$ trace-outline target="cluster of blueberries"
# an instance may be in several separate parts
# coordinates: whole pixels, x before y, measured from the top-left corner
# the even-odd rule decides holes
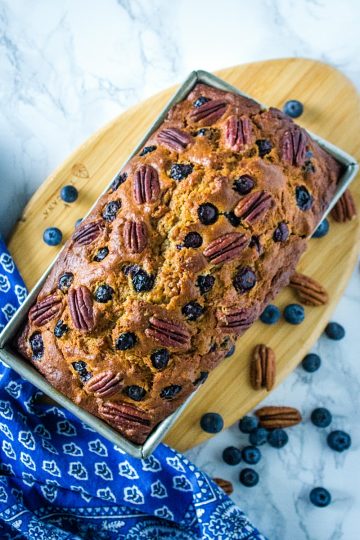
[[[51,246],[55,246],[59,245],[62,241],[62,232],[59,228],[55,227],[49,227],[44,230],[43,235],[43,240],[47,245]],[[71,185],[66,185],[61,189],[60,194],[60,198],[66,203],[72,203],[76,201],[78,197],[78,191],[75,186]],[[75,224],[78,225],[81,219]]]
[[[249,435],[249,445],[242,449],[232,446],[225,448],[222,455],[224,462],[230,465],[237,465],[242,461],[249,465],[256,465],[263,455],[258,447],[266,443],[275,448],[280,449],[288,443],[289,438],[287,432],[283,429],[278,428],[271,430],[260,427],[258,418],[254,416],[246,416],[239,421],[239,428],[241,432]],[[351,447],[351,438],[349,434],[341,430],[334,430],[327,435],[327,445],[336,452],[343,452]],[[218,433],[223,429],[224,423],[220,413],[206,413],[201,418],[200,425],[203,430],[209,433]],[[312,424],[319,428],[328,428],[332,421],[332,416],[330,411],[322,406],[313,410],[310,417]],[[315,487],[310,492],[309,499],[315,506],[322,507],[328,506],[331,501],[331,495],[328,490],[322,487]],[[239,480],[245,487],[253,487],[259,483],[259,474],[253,468],[247,467],[240,471]],[[321,359],[316,353],[309,353],[302,361],[302,368],[309,373],[317,371],[321,365]],[[335,340],[342,339],[345,335],[345,330],[341,325],[335,322],[330,322],[326,327],[325,332],[328,338]]]

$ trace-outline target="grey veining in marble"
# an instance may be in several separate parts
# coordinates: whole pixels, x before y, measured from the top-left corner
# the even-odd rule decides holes
[[[360,89],[360,40],[359,33],[360,5],[357,0],[251,0],[148,0],[0,0],[0,64],[1,74],[0,97],[0,232],[7,236],[29,197],[41,183],[71,151],[97,129],[131,105],[165,87],[180,81],[194,68],[212,70],[241,63],[270,58],[293,56],[313,57],[339,67]],[[259,485],[252,489],[242,488],[237,480],[241,466],[231,468],[221,462],[221,450],[229,444],[242,445],[247,441],[235,426],[190,452],[190,457],[210,474],[230,479],[236,484],[234,499],[271,540],[356,540],[360,537],[358,519],[360,508],[360,447],[359,420],[360,370],[359,353],[360,277],[358,266],[333,318],[346,326],[347,337],[336,344],[323,337],[315,347],[324,362],[319,372],[309,376],[299,368],[267,399],[269,403],[291,404],[300,408],[306,420],[304,424],[289,430],[290,444],[281,451],[263,447],[263,460],[257,465],[261,478]],[[334,416],[334,426],[350,430],[353,440],[352,450],[343,455],[336,455],[326,447],[324,433],[311,425],[308,419],[311,409],[319,405],[329,406]],[[309,489],[315,485],[323,485],[332,491],[333,503],[329,508],[315,509],[307,501]]]

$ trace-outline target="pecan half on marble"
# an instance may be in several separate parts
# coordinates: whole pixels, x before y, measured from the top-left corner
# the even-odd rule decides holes
[[[111,396],[119,392],[122,388],[124,384],[123,379],[120,373],[115,373],[109,370],[95,375],[87,383],[85,388],[88,392],[93,393],[96,397],[100,397],[102,398]]]
[[[143,165],[136,171],[134,181],[134,195],[135,199],[138,204],[151,203],[157,200],[159,196],[160,192],[160,185],[159,180],[158,173],[155,168],[149,165]]]
[[[338,222],[343,223],[350,221],[356,217],[357,213],[356,205],[353,197],[350,191],[346,190],[331,211],[331,215],[334,219],[334,220]]]
[[[296,408],[284,406],[265,406],[254,412],[259,419],[260,426],[269,429],[284,428],[296,425],[302,421],[302,417],[300,412]]]
[[[325,305],[328,301],[328,294],[325,288],[312,278],[301,273],[295,272],[290,279],[289,286],[295,290],[301,302],[306,305],[316,306]]]
[[[208,258],[213,264],[218,264],[230,261],[236,259],[244,248],[248,246],[250,240],[244,234],[234,232],[232,233],[227,233],[221,236],[210,243],[203,252],[204,256]]]
[[[189,348],[191,336],[187,328],[180,323],[172,321],[168,319],[167,320],[161,319],[155,316],[152,316],[149,321],[149,328],[145,329],[145,333],[148,337],[153,339],[165,346],[183,349]]]
[[[271,209],[274,204],[274,201],[271,194],[264,191],[254,192],[242,198],[237,205],[234,210],[235,215],[243,221],[251,225],[255,223],[267,213]]]
[[[224,479],[215,477],[213,480],[224,492],[228,495],[232,494],[234,490],[233,488],[233,484],[229,481]]]
[[[95,321],[93,311],[93,303],[91,294],[89,290],[86,286],[80,286],[79,288],[70,288],[68,295],[69,308],[71,317],[75,328],[82,331],[91,331],[95,325]]]
[[[280,150],[281,156],[282,161],[290,165],[297,166],[303,165],[305,161],[306,147],[308,141],[306,132],[300,128],[295,126],[285,132],[282,138]]]
[[[276,370],[275,355],[274,351],[270,348],[263,344],[258,344],[254,350],[250,365],[250,381],[253,388],[257,390],[265,387],[268,392],[273,388],[275,381]]]
[[[133,253],[141,253],[145,248],[147,244],[148,239],[146,226],[144,222],[140,221],[129,221],[125,223],[123,232],[125,245],[128,250]]]
[[[158,141],[172,150],[180,152],[186,149],[188,145],[193,141],[192,137],[187,133],[177,128],[166,128],[158,133],[157,138]]]
[[[230,116],[227,120],[226,124],[226,128],[225,135],[226,144],[230,149],[234,151],[238,151],[242,150],[245,146],[249,145],[254,140],[251,121],[248,117],[244,116],[240,117],[234,116]]]
[[[115,427],[121,431],[132,430],[140,431],[135,442],[143,442],[151,431],[151,422],[149,417],[146,412],[143,411],[134,406],[127,403],[103,402],[99,408],[99,414]],[[131,439],[135,440],[135,437]]]
[[[214,123],[222,117],[225,112],[228,104],[224,101],[219,99],[217,100],[211,100],[205,103],[199,107],[191,111],[189,117],[191,121],[196,122],[201,124],[199,125],[210,125]]]
[[[75,244],[80,246],[87,245],[93,242],[100,234],[104,226],[102,221],[95,222],[89,223],[79,227],[72,236],[72,238]]]
[[[37,326],[42,326],[50,321],[54,318],[59,316],[62,311],[63,307],[62,300],[57,294],[53,294],[36,303],[29,311],[29,318],[30,322]]]

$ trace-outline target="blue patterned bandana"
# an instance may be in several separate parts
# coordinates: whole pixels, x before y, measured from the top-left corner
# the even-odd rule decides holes
[[[200,539],[235,540],[239,539],[264,540],[263,536],[251,525],[244,514],[209,477],[199,470],[182,455],[165,445],[160,445],[151,457],[139,460],[128,455],[62,408],[44,403],[39,399],[44,394],[0,362],[0,539],[60,540],[148,540],[166,539],[189,540]],[[26,296],[26,289],[10,256],[0,239],[0,325],[5,325]]]

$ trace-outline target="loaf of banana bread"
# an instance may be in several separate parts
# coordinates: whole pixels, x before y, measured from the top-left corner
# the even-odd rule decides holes
[[[208,374],[231,350],[236,339],[247,330],[282,287],[287,284],[313,230],[334,193],[341,171],[340,165],[329,155],[299,126],[277,109],[263,109],[253,100],[198,83],[188,97],[171,109],[165,121],[119,174],[88,216],[75,231],[58,259],[28,315],[28,321],[16,345],[52,385],[80,406],[107,422],[134,443],[143,443],[156,425],[173,411],[207,378]]]

